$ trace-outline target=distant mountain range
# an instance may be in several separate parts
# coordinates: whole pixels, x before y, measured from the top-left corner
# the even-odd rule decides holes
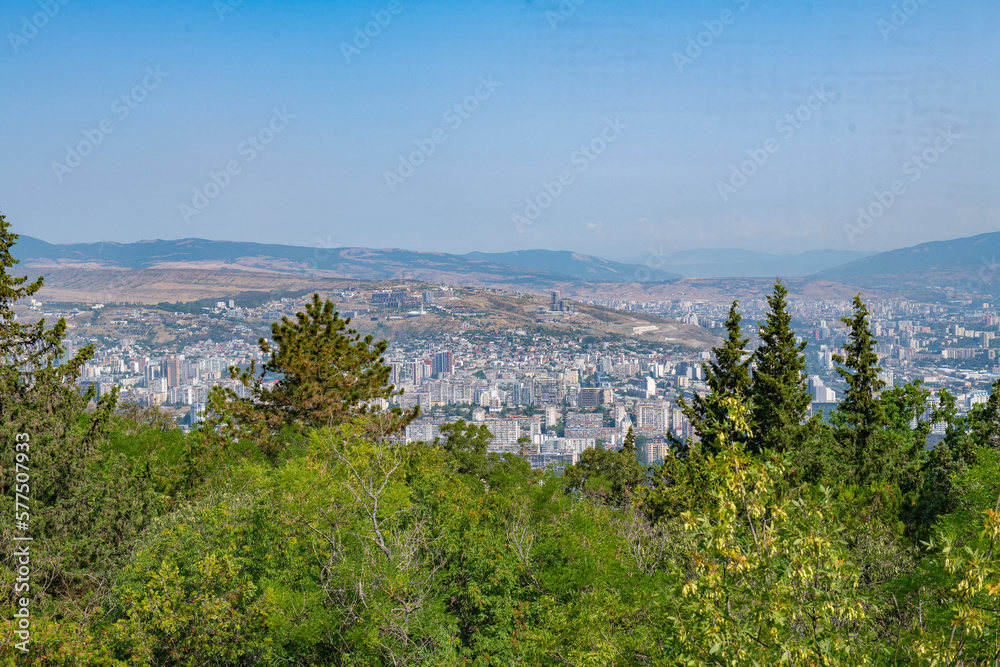
[[[27,267],[158,269],[186,268],[260,270],[322,277],[379,280],[413,279],[434,282],[460,282],[471,279],[474,284],[495,283],[539,287],[569,282],[633,282],[668,283],[681,279],[679,275],[664,270],[654,270],[567,251],[535,250],[505,253],[472,253],[464,255],[391,249],[352,248],[321,248],[195,239],[144,241],[124,244],[115,242],[64,244],[52,244],[23,234],[13,252]]]
[[[919,291],[950,291],[973,294],[1000,294],[1000,232],[872,254],[852,251],[813,251],[796,255],[779,255],[734,249],[682,251],[656,257],[654,261],[618,262],[569,251],[532,250],[502,253],[475,252],[462,255],[394,249],[348,248],[323,248],[192,239],[144,241],[124,244],[112,242],[53,244],[23,234],[13,252],[23,265],[43,273],[48,269],[232,270],[266,272],[304,277],[367,280],[417,280],[441,283],[520,288],[538,290],[588,284],[639,283],[647,286],[666,285],[685,279],[803,277],[861,287]]]

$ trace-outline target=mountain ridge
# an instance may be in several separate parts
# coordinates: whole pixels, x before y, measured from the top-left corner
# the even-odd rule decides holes
[[[928,243],[874,254],[857,251],[810,251],[796,255],[779,255],[734,249],[681,251],[656,256],[657,268],[607,259],[577,252],[535,249],[495,253],[479,251],[461,254],[388,248],[343,247],[329,248],[200,239],[147,240],[131,243],[105,242],[54,244],[23,234],[14,252],[24,266],[36,269],[77,268],[82,269],[130,269],[233,270],[278,273],[299,277],[375,280],[405,280],[546,290],[568,285],[611,284],[666,285],[690,278],[802,278],[843,283],[868,288],[984,294],[1000,293],[1000,231],[968,237]],[[787,271],[776,270],[773,264],[761,269],[760,262],[783,262]],[[834,266],[820,267],[843,257],[851,260]]]
[[[991,232],[968,237],[929,242],[885,252],[852,261],[846,264],[821,271],[810,277],[819,279],[844,280],[865,287],[913,288],[918,286],[974,294],[1000,294],[1000,264],[996,258],[1000,253],[1000,232]]]
[[[102,242],[66,244],[53,244],[22,234],[16,252],[26,267],[88,265],[96,267],[138,269],[164,268],[181,264],[202,265],[215,264],[239,266],[249,269],[274,270],[297,274],[315,274],[319,276],[382,280],[402,278],[426,278],[435,272],[448,275],[481,274],[498,280],[528,281],[533,284],[572,280],[586,282],[633,282],[640,273],[645,281],[656,283],[674,282],[682,277],[671,272],[654,270],[570,251],[533,250],[510,253],[470,253],[462,255],[391,248],[380,249],[359,247],[315,248],[278,244],[265,244],[192,238],[173,240],[148,240],[132,243]]]

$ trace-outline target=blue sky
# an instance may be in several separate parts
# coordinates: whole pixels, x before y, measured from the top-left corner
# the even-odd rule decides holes
[[[394,247],[449,252],[566,249],[620,259],[692,248],[735,247],[780,253],[829,248],[880,250],[1000,230],[998,46],[1000,7],[994,0],[869,0],[654,2],[631,0],[434,2],[405,0],[362,2],[184,0],[168,3],[79,0],[7,0],[0,11],[0,151],[0,207],[18,231],[54,242],[196,237],[305,245]]]

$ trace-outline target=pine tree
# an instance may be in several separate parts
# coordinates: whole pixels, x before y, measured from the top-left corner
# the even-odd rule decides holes
[[[879,374],[881,370],[875,350],[877,343],[869,324],[869,311],[858,293],[853,302],[854,316],[841,319],[848,327],[848,339],[845,349],[846,355],[835,355],[833,360],[841,366],[836,369],[847,383],[846,395],[833,416],[833,422],[845,454],[851,458],[854,481],[862,486],[885,478],[883,472],[890,464],[886,452],[882,451],[886,443],[881,433],[888,420],[878,395],[885,385]]]
[[[256,363],[244,372],[233,366],[229,373],[248,390],[249,396],[241,399],[231,390],[215,390],[207,406],[213,417],[205,422],[203,432],[250,439],[269,457],[274,458],[283,447],[279,435],[284,431],[301,432],[306,429],[338,426],[364,414],[377,417],[369,422],[378,432],[371,435],[384,436],[397,432],[418,414],[417,410],[404,414],[398,410],[382,411],[373,406],[379,399],[387,400],[398,393],[389,382],[391,368],[383,363],[387,341],[374,342],[373,335],[361,336],[355,329],[348,329],[351,318],[341,318],[330,300],[322,301],[318,293],[294,321],[286,317],[272,325],[271,340],[259,338],[260,351],[268,358],[257,375]],[[265,381],[278,378],[272,387]]]
[[[806,342],[796,343],[787,304],[787,288],[780,280],[775,283],[772,295],[768,297],[769,311],[765,322],[760,325],[761,344],[752,356],[755,364],[751,393],[752,411],[755,436],[749,448],[754,451],[772,450],[782,452],[797,446],[803,435],[802,427],[811,401],[806,382],[804,353]]]
[[[738,442],[747,442],[747,433],[730,433],[726,425],[730,423],[728,403],[723,398],[734,398],[741,403],[745,403],[750,393],[751,383],[749,366],[750,357],[746,349],[749,339],[741,335],[741,325],[742,317],[738,311],[738,301],[733,301],[725,325],[729,334],[723,345],[712,350],[714,359],[704,365],[709,394],[704,397],[694,394],[689,404],[682,396],[678,402],[704,447],[712,448],[718,433],[725,431],[726,436]],[[685,447],[672,436],[675,446]]]

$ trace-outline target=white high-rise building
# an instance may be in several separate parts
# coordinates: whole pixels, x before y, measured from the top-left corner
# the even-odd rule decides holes
[[[808,380],[808,389],[812,397],[812,402],[817,403],[833,403],[837,401],[836,391],[826,387],[822,379],[817,376],[810,376]]]

